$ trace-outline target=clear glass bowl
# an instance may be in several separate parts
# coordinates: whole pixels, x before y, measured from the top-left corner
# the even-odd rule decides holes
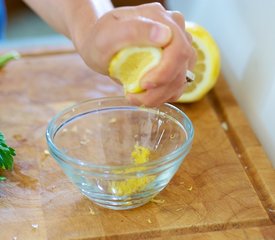
[[[123,97],[116,97],[112,98],[104,98],[85,101],[68,108],[56,115],[49,124],[46,134],[48,146],[51,154],[72,182],[79,188],[81,192],[98,205],[116,210],[135,208],[148,202],[166,186],[176,172],[191,148],[194,132],[190,119],[179,109],[169,104],[165,104],[158,108],[148,108],[133,106]]]

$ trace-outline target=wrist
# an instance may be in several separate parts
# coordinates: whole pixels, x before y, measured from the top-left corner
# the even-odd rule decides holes
[[[81,50],[88,35],[89,37],[95,24],[98,19],[107,12],[113,9],[112,3],[108,0],[100,2],[96,1],[86,0],[79,4],[80,2],[72,9],[71,13],[66,18],[66,24],[68,27],[68,33],[67,37],[71,39],[77,50]]]

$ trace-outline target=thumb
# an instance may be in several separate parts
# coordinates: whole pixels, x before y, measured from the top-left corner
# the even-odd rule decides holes
[[[149,30],[148,28],[149,34],[149,41],[153,41],[152,42],[155,46],[157,45],[160,47],[162,47],[166,45],[170,42],[172,35],[171,31],[169,27],[163,24],[158,22],[154,22],[151,27],[150,25],[152,24],[148,24]]]
[[[160,22],[144,17],[139,16],[139,17],[130,18],[121,20],[112,36],[112,41],[115,46],[116,50],[120,50],[122,47],[131,46],[146,46],[163,47],[167,45],[171,40],[172,36],[172,32],[170,28],[166,25]]]

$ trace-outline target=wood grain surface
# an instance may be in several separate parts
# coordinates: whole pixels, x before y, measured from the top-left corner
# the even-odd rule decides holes
[[[272,165],[260,143],[247,123],[245,116],[238,106],[236,101],[233,97],[228,87],[224,81],[219,81],[212,94],[212,98],[215,102],[214,104],[216,109],[219,109],[220,120],[228,123],[230,130],[228,136],[239,158],[258,194],[271,219],[275,222],[275,170]]]
[[[17,150],[13,172],[0,172],[9,179],[0,183],[0,239],[110,239],[184,239],[227,239],[275,239],[274,221],[275,177],[274,171],[260,144],[222,78],[221,77],[215,89],[199,102],[191,104],[175,104],[191,117],[195,130],[195,137],[192,150],[168,186],[156,197],[165,203],[151,202],[134,210],[120,211],[108,210],[97,206],[85,197],[71,184],[53,158],[44,153],[46,147],[45,132],[48,122],[57,112],[73,103],[90,98],[119,95],[123,94],[122,88],[107,78],[92,72],[75,53],[49,54],[27,54],[22,59],[9,63],[0,73],[0,129],[5,133],[8,143]]]

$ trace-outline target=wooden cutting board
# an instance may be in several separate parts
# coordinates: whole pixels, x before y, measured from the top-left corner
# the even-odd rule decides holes
[[[107,78],[92,72],[77,55],[69,51],[52,52],[47,50],[25,53],[22,59],[8,64],[0,73],[0,129],[5,133],[8,143],[16,149],[15,166],[13,172],[2,172],[9,180],[0,183],[0,239],[55,239],[184,239],[203,239],[254,239],[275,239],[275,172],[253,132],[222,77],[215,88],[202,101],[191,104],[176,104],[192,119],[195,129],[195,137],[192,150],[171,182],[157,197],[162,203],[151,202],[139,208],[125,211],[115,211],[98,207],[80,193],[68,180],[53,158],[45,154],[46,145],[45,132],[48,122],[57,112],[73,103],[86,99],[124,94],[120,87]]]

